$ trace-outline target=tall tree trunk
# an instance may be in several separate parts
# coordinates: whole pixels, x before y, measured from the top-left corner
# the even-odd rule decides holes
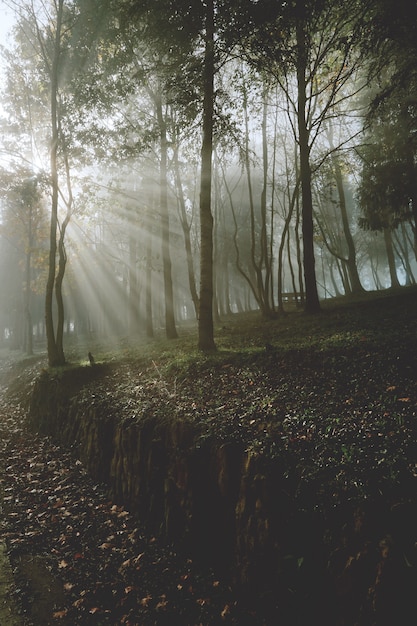
[[[305,309],[307,313],[318,313],[321,309],[318,295],[315,268],[313,213],[311,181],[309,134],[307,123],[306,71],[307,67],[307,44],[304,23],[298,20],[296,29],[298,50],[297,67],[298,106],[297,113],[299,140],[300,164],[300,172],[302,195],[302,225],[303,247],[303,263],[305,287]]]
[[[334,266],[335,262],[337,267],[339,262],[339,260],[332,257],[331,256],[329,267],[329,271],[331,283],[336,297],[338,297],[342,295],[337,284],[336,279],[334,273]]]
[[[64,321],[64,305],[62,289],[63,281],[65,273],[67,258],[65,247],[65,235],[67,226],[71,215],[68,212],[61,227],[58,245],[59,260],[58,269],[55,281],[55,294],[57,305],[57,319],[56,342],[56,349],[60,365],[65,364],[65,357],[63,345]]]
[[[283,298],[283,257],[285,242],[287,238],[289,247],[289,229],[299,191],[299,181],[298,179],[291,196],[289,210],[284,222],[284,226],[282,231],[278,254],[278,309],[281,313],[284,311]],[[292,265],[288,254],[288,259],[289,261],[291,274],[293,274]]]
[[[53,297],[55,282],[57,245],[58,211],[58,168],[57,161],[59,134],[58,117],[58,85],[63,5],[63,0],[57,0],[57,19],[51,73],[51,91],[50,95],[51,117],[51,132],[50,169],[52,192],[49,243],[49,257],[48,274],[45,298],[45,322],[47,341],[48,362],[51,367],[62,364],[61,356],[58,350],[55,335],[53,313]]]
[[[63,345],[64,325],[64,320],[65,316],[64,307],[63,293],[62,289],[67,261],[67,256],[65,246],[65,240],[66,230],[70,220],[72,212],[73,197],[72,192],[69,164],[65,146],[62,146],[62,150],[66,176],[66,188],[68,193],[68,197],[66,201],[66,214],[60,229],[58,243],[58,255],[59,261],[58,266],[58,270],[55,281],[55,294],[57,305],[57,320],[56,343],[56,348],[60,364],[65,364],[65,357]]]
[[[294,232],[295,241],[296,249],[297,269],[298,281],[298,287],[297,291],[302,295],[302,300],[304,303],[305,293],[303,278],[303,261],[302,256],[301,243],[302,235],[300,235],[300,227],[301,215],[299,203],[300,199],[300,194],[298,193],[296,197],[296,216]]]
[[[203,104],[203,136],[201,154],[200,219],[200,236],[201,240],[200,265],[200,286],[198,332],[198,345],[199,349],[206,352],[215,350],[213,315],[213,218],[211,210],[211,191],[212,169],[213,135],[214,89],[214,8],[213,0],[207,0],[206,11],[205,58],[204,57],[203,80],[204,97]]]
[[[129,253],[128,280],[128,330],[130,335],[137,333],[139,329],[139,302],[138,287],[137,264],[137,249],[138,245],[137,240],[136,233],[132,232],[133,224],[132,224],[128,239]]]
[[[188,278],[190,292],[196,315],[198,318],[198,296],[195,275],[191,241],[190,230],[190,226],[187,217],[184,195],[178,158],[178,151],[175,149],[173,162],[174,166],[176,184],[178,199],[180,221],[183,231],[186,255]]]
[[[249,120],[247,92],[245,83],[243,83],[243,104],[245,128],[245,145],[244,149],[245,155],[245,165],[250,213],[251,257],[251,267],[248,272],[253,273],[255,278],[251,283],[257,287],[254,294],[263,315],[270,316],[271,312],[269,298],[269,270],[268,266],[269,258],[267,248],[266,215],[266,179],[267,157],[266,130],[266,102],[264,102],[262,135],[263,145],[263,171],[264,183],[261,195],[261,204],[260,211],[261,225],[259,238],[258,242],[258,226],[255,217],[255,206],[253,190],[250,157],[249,134]],[[268,279],[264,280],[263,271],[265,267]]]
[[[161,153],[160,172],[160,205],[162,236],[162,254],[165,302],[165,323],[166,335],[168,339],[173,339],[178,337],[175,322],[173,292],[172,269],[170,250],[170,231],[168,201],[167,164],[167,134],[166,123],[162,109],[162,101],[158,94],[156,101],[157,115],[160,133],[160,149]]]
[[[31,260],[33,243],[32,224],[33,208],[29,206],[28,237],[28,247],[26,252],[25,275],[25,284],[24,303],[26,322],[26,335],[25,346],[26,354],[29,356],[33,354],[33,325],[31,311]]]
[[[229,198],[230,206],[234,224],[233,244],[236,254],[236,268],[241,276],[244,278],[253,294],[259,308],[262,310],[262,308],[258,293],[256,282],[256,277],[253,276],[253,268],[252,263],[248,263],[247,269],[243,268],[240,261],[240,251],[238,243],[238,237],[239,231],[233,199],[231,191],[227,183],[227,180],[224,173],[223,174],[224,182],[226,191]]]
[[[343,181],[343,177],[338,155],[333,152],[332,161],[335,178],[339,199],[339,205],[341,213],[343,229],[348,251],[346,262],[349,275],[350,289],[352,294],[364,292],[364,289],[361,283],[357,267],[356,256],[356,252],[353,238],[350,230],[346,204],[346,198]],[[331,131],[328,132],[330,147],[333,151],[334,148]]]
[[[406,229],[404,222],[401,222],[400,226],[401,232],[402,237],[399,236],[398,231],[394,231],[395,238],[398,244],[401,254],[402,261],[403,265],[406,275],[406,285],[416,284],[415,278],[412,270],[410,261],[409,244]]]
[[[145,314],[146,320],[146,336],[150,338],[154,337],[152,310],[152,262],[151,258],[152,254],[151,245],[151,237],[149,237],[147,241],[146,248],[146,272],[145,285],[146,283],[145,292],[145,306],[146,310]]]
[[[262,286],[264,294],[265,311],[267,315],[271,315],[273,311],[271,307],[270,281],[271,273],[271,258],[269,254],[270,246],[268,245],[267,212],[267,196],[268,164],[268,145],[267,130],[269,86],[264,83],[262,97],[263,102],[262,125],[262,152],[263,182],[261,196],[261,226],[260,249],[260,265],[261,281],[263,279],[263,284]],[[262,268],[265,268],[265,276],[262,277]]]
[[[145,284],[145,302],[146,336],[150,338],[154,337],[153,320],[152,284],[152,247],[153,233],[152,220],[154,197],[152,193],[151,202],[152,209],[148,211],[148,220],[147,218],[148,230],[146,240],[146,261]]]
[[[212,186],[214,190],[214,208],[212,205],[212,212],[214,220],[213,225],[213,304],[212,308],[213,312],[213,323],[220,324],[219,300],[221,300],[221,293],[219,290],[218,280],[219,256],[219,241],[217,235],[219,221],[218,198],[220,197],[220,193],[218,193],[218,181],[219,177],[216,165],[216,161],[214,158],[212,170]]]
[[[391,288],[395,288],[400,287],[395,265],[395,257],[393,245],[391,232],[389,228],[384,228],[384,238],[387,255],[390,276]]]

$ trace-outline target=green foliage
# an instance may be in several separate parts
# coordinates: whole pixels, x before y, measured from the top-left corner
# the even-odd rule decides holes
[[[389,67],[389,78],[379,82],[379,88],[374,100],[374,105],[371,109],[371,113],[388,98],[394,97],[400,92],[416,93],[417,83],[417,76],[415,60],[417,51],[416,47],[417,41],[417,9],[416,4],[407,0],[371,0],[370,7],[372,18],[368,25],[366,36],[363,41],[365,52],[372,59],[371,68],[380,67]]]
[[[357,194],[358,200],[363,213],[360,225],[371,230],[380,230],[384,228],[396,228],[399,223],[411,220],[417,201],[415,178],[417,171],[415,163],[417,148],[415,133],[417,126],[417,112],[413,103],[408,101],[405,93],[398,93],[380,105],[374,113],[373,120],[367,135],[369,141],[359,151],[362,162],[361,179]]]

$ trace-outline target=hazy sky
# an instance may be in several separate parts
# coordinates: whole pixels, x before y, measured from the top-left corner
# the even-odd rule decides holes
[[[7,4],[4,0],[0,0],[0,40],[3,45],[6,43],[6,36],[12,25],[13,21],[13,16],[12,11],[8,8]]]
[[[6,46],[7,46],[7,35],[13,23],[13,15],[11,10],[7,6],[4,0],[0,0],[0,44]],[[0,89],[4,88],[3,87],[4,76],[3,73],[3,59],[0,53]],[[2,151],[0,154],[0,160],[3,164],[5,156]],[[2,107],[1,96],[0,99],[0,111],[2,111]],[[6,161],[8,161],[8,157],[6,155]]]
[[[2,0],[0,0],[0,44],[6,46],[7,44],[7,36],[13,24],[13,13],[7,5],[9,3]],[[0,79],[2,79],[1,75],[3,70],[3,60],[0,54]]]

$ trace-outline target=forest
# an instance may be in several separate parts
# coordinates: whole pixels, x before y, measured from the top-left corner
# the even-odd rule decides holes
[[[416,6],[404,0],[291,0],[180,0],[24,0],[3,3],[13,15],[13,26],[2,47],[0,210],[0,344],[32,353],[36,344],[47,346],[49,365],[65,364],[64,343],[82,337],[114,336],[123,339],[162,332],[175,339],[179,325],[191,320],[198,324],[198,348],[208,352],[216,349],[215,328],[222,318],[237,312],[257,311],[268,320],[296,306],[308,313],[320,313],[322,300],[416,283],[416,149]]]
[[[1,0],[0,101],[0,622],[14,626],[193,625],[278,626],[385,626],[414,624],[417,611],[417,387],[415,374],[417,366],[417,3],[412,0],[9,0]]]

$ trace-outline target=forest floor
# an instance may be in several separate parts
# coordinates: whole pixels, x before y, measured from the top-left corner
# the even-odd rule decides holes
[[[414,491],[417,474],[417,290],[409,288],[395,293],[368,294],[354,301],[335,301],[325,304],[321,315],[308,316],[296,310],[274,320],[265,320],[254,314],[230,317],[216,328],[217,353],[205,356],[197,352],[195,328],[179,328],[180,338],[169,342],[162,339],[135,344],[125,341],[119,347],[90,342],[89,346],[69,348],[68,355],[73,365],[87,364],[85,354],[91,348],[98,364],[106,365],[106,377],[95,383],[94,392],[103,401],[110,399],[124,417],[134,419],[139,410],[189,420],[197,424],[203,437],[237,441],[264,455],[266,460],[280,458],[288,475],[303,476],[294,494],[300,507],[334,507],[343,499],[363,501],[383,496],[397,503]],[[0,495],[2,499],[0,538],[6,543],[16,576],[13,596],[20,607],[22,623],[29,625],[173,624],[269,624],[268,619],[248,609],[213,572],[201,571],[190,559],[159,543],[158,538],[147,535],[129,512],[109,502],[101,488],[91,482],[77,459],[48,439],[28,433],[25,422],[27,402],[35,375],[46,362],[43,354],[29,359],[3,352],[0,360],[3,386],[0,407]],[[411,566],[417,567],[416,545],[404,557]]]

